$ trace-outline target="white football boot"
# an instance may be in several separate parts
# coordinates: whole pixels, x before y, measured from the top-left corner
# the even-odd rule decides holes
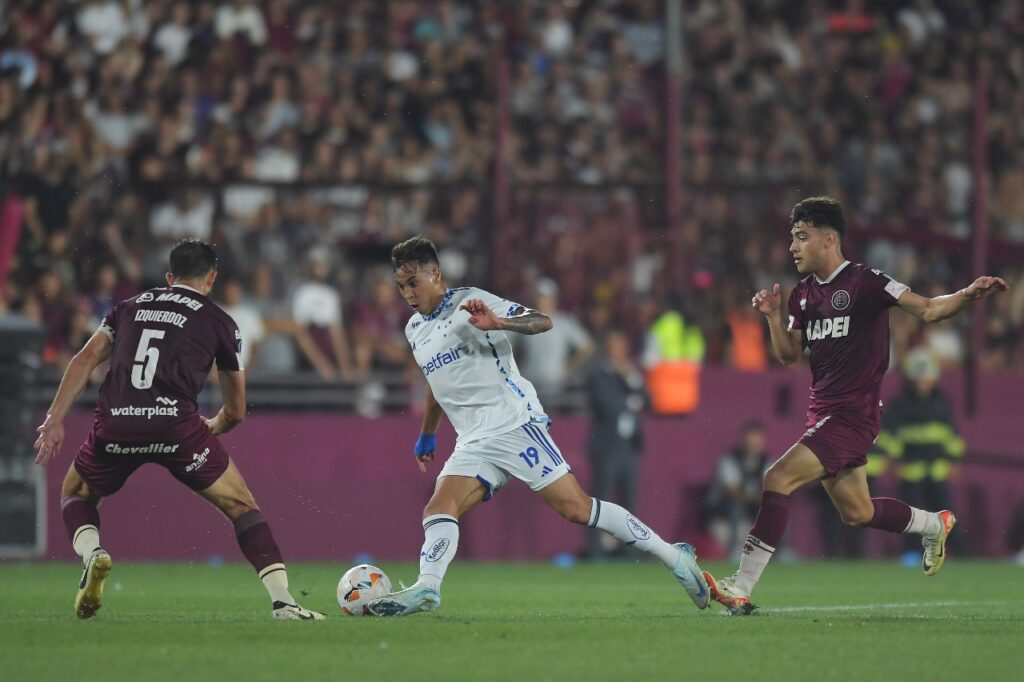
[[[701,570],[696,561],[696,553],[694,548],[687,543],[677,543],[673,545],[679,550],[679,554],[674,565],[670,569],[699,610],[707,608],[710,602],[710,590]]]
[[[924,549],[922,560],[922,568],[925,574],[929,576],[936,574],[942,566],[946,557],[945,547],[948,536],[957,522],[956,518],[951,511],[944,510],[937,513],[942,526],[939,532],[935,537],[923,536],[922,545]]]
[[[380,597],[370,602],[367,607],[371,615],[388,617],[393,616],[404,616],[419,612],[428,612],[437,609],[441,602],[440,592],[433,587],[413,585],[412,587]]]
[[[280,601],[274,601],[272,608],[272,616],[274,620],[325,620],[325,615],[321,613],[310,610],[296,604],[291,604]]]
[[[730,615],[751,615],[758,607],[751,603],[748,594],[739,588],[735,576],[728,578],[716,579],[709,573],[705,571],[704,576],[709,587],[712,597],[724,606]]]
[[[110,556],[104,549],[97,547],[86,562],[75,601],[75,612],[79,619],[91,619],[102,606],[104,583],[112,567],[112,561]]]

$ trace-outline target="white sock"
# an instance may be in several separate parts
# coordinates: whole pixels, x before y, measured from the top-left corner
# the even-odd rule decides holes
[[[752,592],[754,587],[759,580],[768,563],[774,554],[775,548],[761,541],[752,535],[748,535],[744,544],[738,570],[736,576],[736,584],[748,597]]]
[[[259,576],[273,602],[283,602],[289,604],[296,605],[297,603],[289,591],[287,571],[284,563],[275,563],[266,567],[259,572]]]
[[[74,550],[83,559],[83,564],[87,564],[90,556],[100,545],[98,530],[96,526],[90,524],[79,527],[74,534],[72,542]]]
[[[913,534],[925,536],[931,536],[938,535],[942,527],[942,523],[937,513],[921,510],[916,508],[910,507],[912,515],[909,523],[903,533],[908,534]]]
[[[455,517],[444,514],[436,514],[423,519],[425,538],[420,557],[420,574],[416,584],[425,585],[439,590],[449,564],[454,558],[457,550],[459,537],[459,523]]]
[[[588,527],[598,528],[610,534],[623,543],[655,556],[671,569],[675,564],[679,550],[666,542],[627,510],[617,504],[592,498],[592,509]]]

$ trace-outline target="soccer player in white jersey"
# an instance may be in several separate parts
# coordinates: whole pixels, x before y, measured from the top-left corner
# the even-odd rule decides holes
[[[536,334],[552,329],[550,317],[476,288],[448,289],[443,280],[435,245],[424,237],[414,237],[395,246],[391,255],[396,283],[405,301],[416,311],[405,328],[414,355],[428,382],[423,428],[414,449],[420,471],[426,472],[426,463],[434,459],[437,427],[446,413],[457,433],[457,445],[440,472],[434,493],[423,512],[424,541],[420,555],[420,575],[414,586],[370,602],[369,610],[377,616],[394,616],[434,610],[440,605],[440,585],[458,547],[460,519],[470,510],[487,499],[513,476],[524,482],[566,520],[604,530],[622,542],[658,557],[670,570],[699,609],[708,607],[709,589],[696,562],[694,549],[686,543],[669,544],[623,507],[590,497],[583,491],[548,432],[549,423],[532,385],[519,374],[507,333]]]

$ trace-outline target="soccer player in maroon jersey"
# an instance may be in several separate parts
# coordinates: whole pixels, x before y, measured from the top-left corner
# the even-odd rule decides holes
[[[85,566],[75,603],[78,618],[91,618],[102,605],[103,584],[113,565],[110,556],[100,545],[98,503],[118,491],[138,467],[155,462],[213,504],[233,523],[240,549],[256,570],[271,597],[273,618],[280,620],[321,620],[324,616],[299,606],[288,590],[287,572],[273,535],[240,473],[216,437],[240,424],[246,413],[244,372],[240,362],[241,336],[233,319],[208,298],[217,276],[217,257],[211,246],[198,239],[186,239],[172,248],[166,287],[148,290],[115,306],[92,337],[69,364],[35,442],[36,462],[45,466],[59,454],[64,438],[63,420],[94,369],[109,358],[111,365],[100,390],[93,428],[68,471],[62,486],[62,516],[70,541]],[[215,361],[225,404],[213,419],[202,418],[195,401]]]
[[[738,571],[731,577],[717,580],[705,573],[713,597],[733,613],[750,614],[754,609],[749,597],[780,541],[789,518],[789,494],[809,482],[820,480],[845,524],[921,536],[924,549],[922,564],[925,575],[934,575],[944,563],[946,538],[957,520],[950,511],[930,512],[912,508],[900,500],[870,497],[865,470],[867,452],[879,432],[881,414],[880,387],[889,363],[888,309],[895,306],[929,323],[951,318],[971,302],[1008,288],[1003,279],[984,275],[956,293],[930,298],[921,297],[880,271],[845,259],[840,246],[846,225],[840,204],[832,198],[816,197],[801,201],[791,210],[791,251],[800,274],[806,275],[790,293],[786,316],[783,312],[779,283],[770,291],[762,290],[753,297],[752,306],[767,317],[774,352],[785,365],[795,363],[806,349],[810,357],[812,384],[805,434],[765,472],[760,508],[745,544]]]

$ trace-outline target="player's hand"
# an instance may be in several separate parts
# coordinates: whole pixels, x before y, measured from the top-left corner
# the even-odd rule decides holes
[[[781,288],[779,283],[775,283],[771,292],[763,289],[756,294],[752,299],[752,304],[753,308],[765,315],[768,316],[778,311],[781,306]]]
[[[37,429],[39,435],[34,445],[35,459],[36,464],[44,465],[53,460],[59,452],[65,436],[62,420],[55,420],[49,414],[46,419]]]
[[[496,315],[482,300],[476,299],[470,299],[460,306],[459,310],[465,310],[470,313],[469,323],[481,331],[486,331],[497,330],[501,328],[501,321]]]
[[[414,447],[414,455],[417,460],[417,464],[420,471],[424,473],[427,471],[426,466],[426,462],[433,461],[436,448],[436,434],[421,433]]]
[[[983,276],[977,279],[963,291],[969,300],[980,300],[994,293],[1008,290],[1008,284],[1001,277]]]

